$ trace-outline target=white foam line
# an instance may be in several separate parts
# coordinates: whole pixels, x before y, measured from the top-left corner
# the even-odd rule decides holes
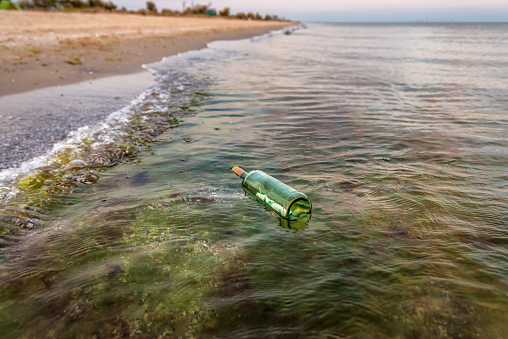
[[[69,149],[73,149],[77,150],[79,146],[83,144],[83,139],[95,139],[96,141],[91,147],[95,149],[114,142],[114,136],[122,135],[121,126],[129,122],[129,117],[132,112],[130,108],[143,100],[150,89],[142,93],[127,106],[112,113],[101,122],[91,127],[87,126],[81,127],[74,131],[70,132],[67,139],[57,143],[44,155],[36,157],[28,161],[21,163],[18,167],[6,169],[0,171],[0,201],[6,202],[14,197],[20,191],[11,185],[15,180],[28,173],[40,167],[51,165],[55,160],[55,156],[60,152]]]

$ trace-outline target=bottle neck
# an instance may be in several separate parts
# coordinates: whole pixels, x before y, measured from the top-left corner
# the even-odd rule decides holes
[[[237,166],[236,166],[232,168],[232,171],[239,177],[243,179],[247,174],[247,172],[241,168]]]

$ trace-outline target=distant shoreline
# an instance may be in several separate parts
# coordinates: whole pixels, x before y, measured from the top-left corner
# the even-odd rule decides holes
[[[103,77],[140,72],[142,64],[159,61],[164,57],[188,51],[204,48],[209,42],[217,40],[232,40],[252,37],[295,24],[291,22],[254,21],[219,18],[177,17],[160,17],[113,13],[75,13],[16,11],[0,11],[0,20],[3,27],[0,33],[0,96],[24,92],[46,87],[70,84]]]

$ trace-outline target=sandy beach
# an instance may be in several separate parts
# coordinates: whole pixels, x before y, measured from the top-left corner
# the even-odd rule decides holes
[[[66,138],[68,133],[86,125],[93,125],[124,106],[154,83],[151,74],[142,68],[143,64],[160,61],[164,57],[192,50],[202,49],[211,41],[240,39],[260,35],[291,24],[287,22],[250,21],[216,18],[144,16],[140,15],[111,13],[81,13],[1,11],[0,56],[0,169],[14,168],[35,157],[43,155],[57,142]]]
[[[204,48],[209,41],[245,38],[258,35],[289,25],[289,22],[253,21],[219,18],[146,16],[130,14],[112,13],[80,13],[13,11],[1,11],[0,16],[1,31],[0,39],[0,96],[27,91],[44,87],[68,84],[102,77],[136,72],[140,70],[142,64],[158,61],[164,57],[191,50]]]

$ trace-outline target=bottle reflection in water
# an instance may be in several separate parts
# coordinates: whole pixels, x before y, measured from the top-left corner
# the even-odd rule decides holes
[[[302,219],[298,220],[291,220],[283,218],[279,218],[280,226],[289,229],[296,231],[302,231],[308,227],[308,224],[310,220],[311,216],[309,213],[308,216]]]
[[[310,218],[312,205],[308,197],[304,194],[296,190],[263,172],[258,170],[247,172],[238,167],[234,167],[233,170],[237,176],[243,179],[242,184],[246,191],[252,194],[259,201],[283,218],[292,221],[300,220]]]

